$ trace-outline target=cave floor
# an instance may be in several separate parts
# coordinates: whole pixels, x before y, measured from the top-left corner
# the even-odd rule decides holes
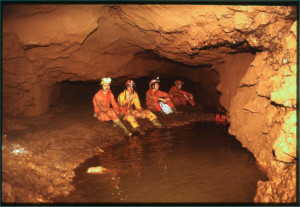
[[[2,115],[2,202],[7,203],[13,202],[20,203],[29,203],[50,202],[53,197],[60,195],[68,195],[74,188],[72,184],[72,180],[75,176],[74,169],[81,163],[90,157],[100,152],[102,148],[115,144],[126,138],[121,129],[113,126],[112,122],[101,122],[93,117],[91,111],[86,109],[87,104],[91,105],[87,99],[83,99],[73,106],[63,103],[56,103],[47,114],[37,117],[25,118]],[[214,114],[204,112],[198,107],[181,109],[181,113],[164,116],[157,114],[162,123],[166,127],[171,127],[178,126],[200,121],[214,121]],[[137,119],[141,126],[146,132],[154,128],[148,120]],[[128,123],[124,124],[131,129]]]

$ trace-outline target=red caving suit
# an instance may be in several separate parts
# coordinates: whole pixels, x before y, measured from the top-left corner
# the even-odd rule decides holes
[[[156,111],[160,111],[162,110],[160,106],[159,105],[159,98],[169,98],[169,97],[168,93],[159,90],[155,91],[154,91],[150,88],[146,93],[146,105],[149,110]],[[169,107],[174,108],[175,106],[172,102],[171,100],[167,100],[166,103],[167,105],[168,103]]]
[[[181,106],[179,105],[186,106],[188,102],[191,106],[195,106],[196,104],[195,100],[193,99],[193,95],[190,93],[189,93],[177,88],[176,86],[172,86],[170,90],[169,91],[169,95],[171,99],[171,100],[175,105],[176,106]],[[186,95],[188,99],[186,99],[184,95]]]

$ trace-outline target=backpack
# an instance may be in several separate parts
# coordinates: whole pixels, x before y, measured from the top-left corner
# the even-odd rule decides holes
[[[167,104],[162,103],[164,102],[160,102],[159,104],[162,110],[165,114],[168,114],[173,113],[173,112],[169,105]]]

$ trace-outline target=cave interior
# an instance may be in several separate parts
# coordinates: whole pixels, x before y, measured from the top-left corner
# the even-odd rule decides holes
[[[53,169],[51,159],[61,160],[63,156],[68,157],[62,149],[57,150],[55,155],[47,152],[47,147],[64,143],[70,137],[65,137],[57,131],[39,131],[37,125],[44,129],[54,129],[65,130],[69,133],[84,133],[85,140],[92,140],[79,147],[85,146],[74,161],[71,157],[65,159],[62,168],[70,179],[63,181],[69,184],[74,176],[73,171],[75,167],[93,154],[92,143],[99,142],[90,137],[85,137],[86,134],[94,135],[101,132],[93,122],[90,130],[83,123],[92,123],[90,119],[93,114],[92,97],[98,90],[101,77],[112,77],[112,88],[115,98],[124,88],[124,84],[127,79],[134,79],[142,104],[145,108],[145,93],[148,89],[150,80],[157,77],[161,79],[161,90],[167,92],[177,78],[185,82],[183,89],[193,94],[202,112],[215,113],[219,105],[225,108],[227,114],[229,126],[228,132],[236,137],[255,157],[260,167],[267,172],[269,181],[259,181],[254,202],[295,202],[299,195],[296,191],[296,165],[298,154],[296,147],[296,136],[299,99],[297,95],[297,37],[298,4],[266,5],[176,5],[163,4],[159,5],[103,4],[21,4],[6,3],[2,8],[2,145],[8,149],[15,142],[28,147],[36,145],[36,150],[31,159],[12,156],[8,151],[2,150],[3,161],[2,171],[5,202],[13,202],[17,200],[36,202],[49,199],[64,192],[68,193],[73,189],[54,191],[58,184],[47,181],[36,188],[40,197],[36,197],[36,192],[29,190],[25,196],[20,196],[26,187],[22,187],[10,180],[12,173],[11,167],[22,161],[24,170],[35,169],[37,175],[43,175],[43,171],[35,167],[40,165],[40,159],[44,160],[44,168]],[[107,132],[110,125],[103,122],[103,130]],[[62,177],[58,171],[53,170],[52,176]],[[116,132],[111,132],[116,140],[120,139]],[[22,135],[22,139],[15,139],[14,135]],[[38,146],[43,146],[44,152],[39,152]],[[41,188],[52,185],[44,192]],[[103,143],[113,143],[103,138]],[[46,144],[40,143],[40,136]],[[61,116],[52,116],[59,112]],[[51,120],[55,117],[61,120]]]

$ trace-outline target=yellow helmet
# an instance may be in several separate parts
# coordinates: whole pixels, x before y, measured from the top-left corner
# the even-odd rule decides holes
[[[107,84],[111,84],[111,78],[107,77],[108,78],[102,78],[101,81],[100,85]]]

